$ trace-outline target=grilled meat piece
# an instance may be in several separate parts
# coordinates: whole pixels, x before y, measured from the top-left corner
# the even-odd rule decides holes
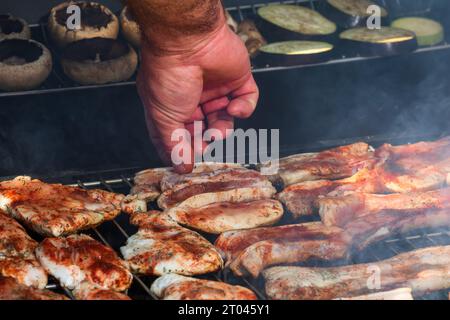
[[[146,213],[138,213],[132,216],[131,221],[132,224],[139,226],[139,231],[128,239],[126,246],[121,248],[122,255],[129,263],[133,271],[140,274],[151,275],[161,275],[167,273],[174,273],[186,275],[198,275],[216,271],[222,268],[223,262],[221,256],[212,245],[205,239],[197,233],[180,226],[166,214],[159,212],[150,212]]]
[[[279,221],[283,214],[283,207],[280,202],[270,199],[265,200],[260,200],[242,203],[216,203],[204,207],[191,209],[188,208],[184,209],[176,207],[168,210],[167,214],[178,223],[207,233],[218,234],[231,230],[246,229],[272,225]]]
[[[431,228],[450,227],[450,209],[445,209],[441,210],[428,210],[421,212],[410,212],[382,211],[369,215],[360,217],[360,218],[350,222],[345,227],[345,231],[352,240],[354,250],[362,250],[371,244],[395,235],[401,234],[405,234],[411,231],[427,228]]]
[[[29,236],[21,225],[0,210],[0,275],[11,277],[15,278],[20,283],[28,286],[32,286],[38,288],[44,288],[47,283],[47,276],[44,270],[36,260],[34,253],[38,243]]]
[[[139,212],[147,212],[147,202],[156,200],[161,195],[160,183],[164,176],[172,172],[172,168],[157,168],[143,171],[137,173],[134,178],[134,185],[131,190],[129,195],[122,201],[122,210],[127,213],[131,214]]]
[[[71,290],[80,288],[81,284],[85,282],[100,289],[112,290],[120,292],[129,288],[133,279],[126,262],[120,259],[116,253],[110,248],[102,244],[86,235],[72,235],[66,238],[48,238],[42,241],[36,251],[37,257],[46,271],[60,281],[61,285]]]
[[[48,281],[47,274],[38,261],[33,257],[28,258],[16,257],[0,257],[0,275],[7,277],[11,277],[17,280],[21,284],[28,286],[37,288],[42,289],[46,287]]]
[[[151,286],[151,291],[158,297],[165,300],[256,300],[257,298],[253,292],[246,288],[239,286],[230,285],[222,282],[203,280],[172,274],[167,274],[157,279]]]
[[[113,290],[100,289],[84,281],[79,288],[73,291],[74,297],[78,300],[131,300],[131,298],[124,294]]]
[[[385,195],[361,193],[356,192],[341,196],[333,197],[322,197],[317,200],[319,207],[319,213],[323,223],[329,226],[344,226],[350,221],[358,217],[385,210],[391,210],[413,212],[430,210],[435,209],[450,209],[450,188],[436,190],[425,192],[418,192],[402,194],[389,194]]]
[[[39,244],[29,236],[21,225],[5,213],[0,210],[0,257],[18,257],[27,258],[34,257],[34,251]]]
[[[401,254],[389,259],[374,263],[328,268],[280,267],[274,267],[263,271],[267,296],[273,299],[290,300],[333,299],[341,297],[348,297],[376,292],[368,288],[368,278],[373,274],[370,270],[375,267],[379,268],[381,280],[381,287],[379,292],[401,287],[410,287],[415,295],[450,288],[450,246],[442,246],[423,249]]]
[[[317,181],[309,181],[296,184],[289,186],[277,195],[277,199],[283,203],[294,217],[295,218],[299,218],[303,216],[314,215],[316,207],[315,203],[319,196],[327,194],[336,188],[337,184],[336,182],[325,180],[319,180]]]
[[[372,149],[367,143],[356,143],[354,144],[335,148],[318,153],[314,153],[294,155],[280,160],[278,176],[274,178],[281,178],[285,186],[307,181],[322,180],[332,180],[345,178],[353,175],[360,170],[364,168],[371,168],[375,162]]]
[[[376,157],[388,160],[389,164],[393,166],[398,170],[402,170],[408,172],[431,165],[444,160],[450,158],[450,137],[445,137],[439,140],[430,142],[420,142],[413,144],[409,144],[397,146],[393,146],[389,144],[385,144],[376,150]]]
[[[0,300],[68,300],[68,298],[62,295],[47,290],[32,288],[25,285],[21,284],[12,278],[0,276]]]
[[[141,212],[147,212],[147,203],[156,200],[161,194],[161,183],[164,177],[164,181],[177,181],[178,179],[182,179],[183,175],[179,175],[172,170],[172,168],[158,168],[141,171],[137,173],[134,178],[134,185],[129,195],[122,201],[122,210],[127,213],[131,214]],[[190,175],[196,175],[214,171],[216,170],[230,168],[241,168],[240,164],[217,163],[204,162],[195,164],[193,171]]]
[[[336,300],[391,300],[389,301],[398,300],[414,300],[413,296],[412,295],[412,290],[409,288],[398,288],[400,289],[395,289],[390,291],[373,293],[374,294],[369,294],[360,296],[345,298],[340,298]]]
[[[421,192],[435,190],[446,185],[450,169],[450,159],[448,159],[436,164],[436,165],[425,167],[413,173],[403,174],[399,175],[389,171],[380,163],[372,169],[363,169],[353,176],[345,179],[332,181],[324,180],[295,184],[286,188],[276,197],[283,203],[284,203],[296,218],[301,216],[314,214],[318,208],[318,198],[325,195],[332,197],[344,195],[350,192],[373,193],[402,193]]]
[[[170,175],[163,178],[161,185],[163,192],[158,201],[159,208],[166,209],[176,206],[184,208],[199,208],[213,203],[222,202],[245,202],[270,198],[277,192],[268,179],[256,171],[243,168],[227,168],[210,171],[183,175]]]
[[[240,276],[249,274],[256,278],[265,267],[281,264],[304,262],[312,258],[324,260],[333,260],[346,258],[349,246],[350,238],[338,228],[328,228],[319,222],[308,223],[269,228],[262,228],[249,230],[233,231],[222,234],[217,240],[215,245],[227,258],[227,264],[234,273]]]
[[[74,233],[80,230],[90,228],[100,224],[104,221],[114,219],[120,212],[120,204],[124,196],[100,190],[84,190],[80,188],[65,186],[57,184],[47,184],[38,180],[33,180],[29,177],[18,177],[13,180],[0,183],[0,208],[5,211],[37,232],[45,236],[59,236]]]

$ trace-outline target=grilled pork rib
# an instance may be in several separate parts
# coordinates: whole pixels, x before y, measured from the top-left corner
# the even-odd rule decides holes
[[[356,192],[341,196],[333,197],[321,197],[317,201],[322,222],[329,226],[344,226],[350,221],[358,217],[385,210],[391,210],[413,212],[430,210],[435,209],[450,209],[450,188],[446,188],[432,191],[401,194],[389,194],[385,195],[361,193]]]
[[[105,221],[114,219],[120,212],[120,204],[124,196],[100,190],[84,190],[80,188],[65,186],[57,184],[47,184],[38,180],[33,180],[29,177],[18,177],[13,180],[0,183],[0,209],[5,211],[37,232],[45,236],[59,236],[74,233],[80,230],[90,228],[100,224]]]
[[[450,209],[445,209],[441,210],[428,210],[421,212],[410,213],[406,212],[386,211],[378,212],[367,216],[363,216],[355,220],[350,222],[344,227],[345,231],[352,239],[353,249],[358,250],[362,250],[371,244],[395,235],[408,233],[408,232],[420,229],[428,229],[444,227],[450,227]]]
[[[368,288],[368,280],[373,275],[372,268],[377,267],[380,272],[381,290],[388,290],[401,287],[410,287],[415,294],[420,294],[450,288],[450,246],[442,246],[423,249],[398,255],[390,259],[369,264],[363,264],[340,267],[326,268],[280,267],[274,267],[264,271],[263,275],[266,282],[265,286],[268,297],[273,299],[290,300],[333,299],[341,297],[348,297],[375,292]]]
[[[159,212],[151,212],[147,213],[138,213],[132,216],[131,222],[135,225],[139,226],[139,231],[128,239],[126,246],[121,248],[122,255],[129,263],[133,271],[140,274],[151,275],[161,275],[167,273],[174,273],[186,275],[195,275],[204,274],[216,271],[222,268],[223,262],[221,256],[209,242],[197,233],[180,226],[166,214]]]
[[[316,212],[318,205],[317,199],[321,196],[330,196],[332,197],[344,195],[350,192],[373,193],[402,193],[421,192],[435,190],[446,185],[450,170],[450,158],[432,166],[427,166],[420,169],[413,173],[401,174],[395,174],[387,170],[381,163],[372,169],[368,170],[364,169],[360,171],[350,178],[334,181],[322,180],[297,184],[290,186],[284,190],[277,196],[279,200],[285,204],[295,217],[299,217],[303,215],[310,215]]]
[[[166,209],[176,206],[184,208],[197,208],[202,207],[219,202],[246,202],[270,198],[277,192],[268,179],[256,171],[243,168],[227,168],[225,169],[219,169],[212,172],[208,172],[194,173],[186,175],[169,175],[162,179],[161,186],[163,192],[158,201],[159,208]]]
[[[272,225],[279,221],[283,214],[283,207],[280,202],[271,199],[240,203],[228,203],[230,202],[212,204],[204,207],[191,209],[188,208],[184,209],[176,207],[168,210],[167,214],[178,223],[207,233],[218,234],[231,230],[248,229],[259,227]]]
[[[172,274],[167,274],[157,279],[151,286],[151,291],[159,298],[166,300],[255,300],[257,299],[254,293],[248,289],[243,287],[230,285],[222,282],[203,280]]]
[[[429,210],[422,212],[410,212],[380,211],[367,216],[363,216],[350,222],[342,229],[335,227],[327,227],[319,222],[268,228],[227,232],[221,235],[217,240],[215,244],[227,259],[227,265],[237,275],[244,275],[248,274],[257,277],[264,268],[275,265],[304,262],[312,258],[318,258],[324,260],[333,260],[346,258],[353,251],[361,251],[371,244],[395,235],[408,233],[417,229],[446,227],[450,227],[450,209],[442,210]]]
[[[303,154],[295,155],[281,159],[279,163],[279,172],[277,177],[281,178],[285,186],[291,185],[297,183],[307,181],[321,180],[325,179],[330,180],[340,179],[352,176],[358,171],[364,168],[368,168],[372,166],[374,162],[373,153],[370,146],[365,143],[356,143],[351,145],[339,147],[318,153]]]
[[[0,275],[6,276],[14,278],[21,284],[43,289],[47,284],[47,275],[36,259],[34,252],[38,244],[29,236],[21,225],[0,210]]]
[[[68,300],[68,298],[62,295],[52,292],[48,290],[32,288],[25,285],[21,284],[12,278],[0,276],[0,300]]]
[[[103,245],[90,237],[86,235],[72,235],[66,238],[48,238],[42,241],[36,251],[36,254],[43,267],[52,275],[59,280],[62,286],[72,290],[80,288],[84,282],[101,289],[117,291],[119,292],[127,290],[131,284],[133,278],[126,262],[120,259],[116,253],[110,248]]]
[[[249,230],[233,231],[222,234],[217,240],[215,245],[224,255],[227,259],[227,264],[234,273],[240,276],[249,274],[256,278],[262,270],[267,267],[279,264],[303,262],[313,258],[324,260],[333,260],[345,258],[349,247],[349,237],[338,228],[328,228],[319,222],[308,223],[269,228],[262,228]]]

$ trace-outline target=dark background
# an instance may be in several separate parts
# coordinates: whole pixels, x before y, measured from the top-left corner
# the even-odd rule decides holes
[[[449,79],[450,61],[450,49],[417,54],[333,65],[256,74],[256,78],[261,90],[261,99],[256,113],[250,120],[238,122],[238,126],[245,128],[277,128],[281,130],[281,145],[284,150],[304,150],[312,146],[320,146],[321,141],[377,135],[389,137],[406,137],[411,140],[439,135],[450,131],[450,83]],[[161,165],[152,146],[147,137],[141,105],[133,85],[95,90],[87,90],[46,95],[0,98],[0,176],[23,174],[57,175],[72,171],[88,171]],[[37,21],[54,4],[62,1],[26,0],[1,0],[0,12],[7,12],[26,17],[30,22]],[[448,27],[449,2],[445,0],[435,0],[433,13]],[[118,1],[100,1],[106,3],[115,2],[111,9],[119,9]],[[249,3],[249,1],[225,1],[229,6],[237,2]]]

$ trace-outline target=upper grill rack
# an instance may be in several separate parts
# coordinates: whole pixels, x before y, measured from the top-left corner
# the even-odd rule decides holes
[[[62,71],[57,58],[58,54],[52,50],[53,55],[55,59],[54,68],[50,76],[39,89],[17,92],[6,92],[0,91],[0,98],[5,97],[21,96],[41,94],[49,94],[73,91],[106,88],[134,86],[136,83],[136,78],[134,75],[130,80],[121,82],[101,85],[78,85],[64,75]],[[275,2],[267,0],[256,4],[248,5],[241,5],[227,8],[234,18],[239,22],[248,17],[253,17],[258,8],[264,6],[275,3],[281,3],[299,5],[307,5],[314,9],[318,0],[292,0]],[[323,66],[341,64],[382,58],[380,57],[367,57],[353,56],[349,57],[341,55],[329,61],[315,64],[286,66],[276,67],[268,65],[261,67],[254,67],[252,72],[257,73],[286,70],[301,68],[308,68],[318,66]],[[416,5],[403,12],[412,15],[418,15],[430,13],[434,0],[422,0],[420,1],[415,1]],[[43,43],[53,49],[47,36],[46,23],[42,21],[40,24],[32,25],[32,30],[33,38]],[[432,47],[419,48],[413,54],[445,50],[450,49],[450,43],[446,42]],[[396,11],[401,7],[405,6],[411,2],[404,0],[390,1],[384,0],[379,3]]]
[[[308,262],[307,266],[322,267],[335,265],[365,263],[375,263],[401,253],[429,246],[450,245],[450,230],[444,229],[433,230],[424,230],[408,234],[402,237],[396,237],[374,244],[362,252],[354,255],[348,261],[332,262],[334,263],[316,261]],[[137,229],[128,223],[128,218],[124,213],[112,221],[107,222],[87,233],[117,251]],[[116,178],[109,179],[105,179],[100,175],[92,175],[81,178],[81,177],[76,178],[70,185],[87,189],[98,188],[113,192],[117,192],[127,194],[132,186],[132,179],[129,173],[118,174]],[[263,283],[262,279],[237,278],[227,270],[212,274],[200,277],[201,278],[246,286],[254,291],[260,299],[266,300]],[[158,298],[150,292],[150,287],[155,278],[153,277],[134,275],[134,279],[132,287],[128,291],[129,296],[134,299],[153,300]],[[437,292],[414,298],[421,299],[446,299],[447,291],[443,292]],[[55,283],[51,283],[48,287],[52,289],[62,289]],[[64,290],[67,295],[73,299],[73,297],[68,290]],[[212,242],[215,238],[208,237]]]

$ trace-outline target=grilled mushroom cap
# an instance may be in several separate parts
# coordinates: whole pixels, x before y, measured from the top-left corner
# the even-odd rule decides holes
[[[0,89],[7,91],[17,91],[34,89],[42,84],[46,80],[52,69],[52,59],[51,54],[47,48],[40,43],[33,40],[15,39],[0,40]]]
[[[22,19],[14,17],[8,14],[0,14],[0,40],[9,39],[30,39],[31,35],[30,29],[26,21]]]
[[[134,73],[137,67],[138,59],[136,52],[132,47],[123,41],[103,38],[95,38],[91,39],[86,39],[72,43],[66,47],[63,53],[62,64],[64,71],[68,77],[77,82],[84,85],[101,84],[123,81],[129,79]]]
[[[71,1],[60,4],[52,9],[48,21],[48,26],[51,37],[58,46],[63,47],[72,42],[80,40],[98,37],[116,39],[119,31],[119,23],[118,19],[109,9],[102,5],[94,2],[75,1]],[[79,29],[72,30],[67,27],[67,22],[71,15],[67,13],[67,8],[71,5],[77,5],[81,10],[81,25]]]
[[[127,5],[122,10],[120,17],[121,30],[126,40],[134,46],[134,47],[139,48],[141,44],[141,30],[139,26],[132,15]]]

